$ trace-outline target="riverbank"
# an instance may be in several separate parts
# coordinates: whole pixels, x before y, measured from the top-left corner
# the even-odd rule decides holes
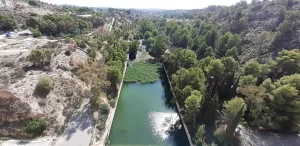
[[[115,107],[110,109],[110,112],[106,121],[105,125],[105,129],[103,135],[101,137],[100,141],[97,141],[95,137],[96,137],[97,131],[96,125],[94,128],[93,137],[90,143],[90,145],[95,146],[105,146],[107,142],[107,139],[110,133],[111,128],[113,121],[115,113],[118,103],[121,91],[123,85],[124,79],[126,73],[127,67],[127,62],[123,63],[125,64],[123,72],[122,78],[118,91],[117,99],[116,100]]]
[[[183,120],[183,115],[181,113],[181,109],[177,101],[176,102],[176,107],[178,111],[179,116],[181,120],[185,131],[189,142],[190,146],[193,146],[192,140],[188,129],[186,124],[185,123],[184,118]],[[172,93],[173,87],[170,80],[166,69],[164,65],[165,64],[162,64],[167,78],[169,84],[171,89],[172,95],[173,93],[173,98],[177,98],[176,97],[174,93],[173,91]]]

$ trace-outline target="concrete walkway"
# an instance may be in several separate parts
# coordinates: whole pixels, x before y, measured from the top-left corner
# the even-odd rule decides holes
[[[55,145],[56,146],[88,146],[92,136],[94,123],[93,124],[93,119],[91,111],[89,104],[89,99],[84,99],[84,100],[80,108],[75,112],[71,118],[67,128],[61,136],[57,141]]]

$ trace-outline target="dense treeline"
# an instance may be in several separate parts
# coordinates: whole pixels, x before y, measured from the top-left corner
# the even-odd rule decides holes
[[[26,22],[27,27],[29,27],[36,30],[40,32],[44,35],[51,36],[59,36],[68,35],[72,37],[76,35],[90,32],[92,28],[96,28],[100,26],[103,26],[105,22],[104,20],[105,19],[100,16],[86,17],[82,17],[74,15],[66,14],[49,14],[37,19],[39,18],[30,17]]]
[[[11,31],[17,28],[17,23],[15,19],[12,15],[2,14],[0,14],[0,31]]]
[[[193,141],[197,144],[210,143],[216,143],[222,145],[232,145],[236,144],[234,132],[238,123],[281,133],[298,133],[300,121],[298,117],[300,106],[299,89],[297,85],[300,79],[299,68],[300,54],[299,49],[295,49],[300,43],[298,39],[300,14],[298,8],[298,1],[288,0],[281,1],[266,1],[262,2],[254,1],[250,4],[243,1],[231,7],[210,7],[200,12],[194,12],[182,13],[182,15],[174,15],[172,20],[160,19],[144,19],[140,21],[137,37],[142,38],[151,55],[157,58],[162,58],[170,76],[176,98],[182,108],[191,133],[194,137]],[[272,10],[278,12],[270,14]],[[180,21],[179,17],[187,21]],[[259,21],[265,22],[259,25]]]
[[[240,121],[246,121],[249,125],[285,133],[293,133],[299,131],[298,109],[300,108],[299,100],[299,89],[296,84],[300,78],[299,69],[300,54],[299,49],[289,51],[285,50],[279,53],[276,60],[267,64],[260,64],[257,62],[250,62],[244,65],[240,65],[233,57],[224,57],[220,59],[213,57],[208,57],[198,61],[194,52],[184,49],[177,49],[171,54],[167,54],[165,58],[165,64],[172,76],[172,83],[174,87],[173,91],[182,107],[185,107],[185,112],[188,123],[190,123],[191,132],[195,132],[196,124],[206,123],[208,125],[213,124],[218,118],[223,121],[215,124],[225,124],[229,125],[244,104],[243,118]],[[190,100],[197,101],[198,105],[192,105]],[[192,116],[194,118],[187,118]]]

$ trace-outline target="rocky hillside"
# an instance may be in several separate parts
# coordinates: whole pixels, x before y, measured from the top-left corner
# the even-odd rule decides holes
[[[61,12],[61,10],[60,8],[53,5],[38,1],[38,5],[30,5],[28,0],[0,0],[0,14],[5,14],[14,15],[14,16],[17,21],[19,29],[20,28],[24,27],[25,21],[31,16],[42,16],[47,14],[51,14],[59,12]]]
[[[25,133],[20,129],[23,128],[24,122],[25,121],[35,117],[39,116],[32,113],[32,112],[29,104],[22,101],[18,98],[14,96],[11,92],[5,91],[0,91],[0,130],[1,136],[10,137],[29,137],[29,135]]]
[[[48,129],[42,134],[51,135],[61,132],[61,130],[74,110],[79,107],[83,96],[84,83],[79,79],[73,76],[72,69],[76,68],[75,62],[85,62],[88,54],[76,49],[68,50],[74,45],[43,38],[20,37],[18,38],[0,40],[0,102],[0,111],[1,116],[0,123],[0,136],[6,136],[18,138],[23,137],[31,137],[35,135],[29,135],[24,133],[23,129],[30,120],[35,119],[45,119],[45,124]],[[33,50],[48,50],[52,52],[51,59],[48,66],[47,64],[44,68],[36,68],[29,60],[29,56],[32,54]],[[41,77],[46,77],[50,78],[53,84],[49,93],[45,94],[38,94],[38,85],[41,81]]]

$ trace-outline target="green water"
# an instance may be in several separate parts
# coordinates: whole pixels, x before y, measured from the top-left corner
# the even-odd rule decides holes
[[[115,115],[111,131],[109,138],[110,146],[157,146],[155,145],[164,146],[188,146],[187,138],[179,120],[173,120],[178,118],[174,105],[170,103],[170,97],[171,99],[169,88],[167,84],[165,84],[163,80],[157,82],[152,84],[144,84],[132,83],[123,85]],[[177,121],[175,125],[175,121]]]

